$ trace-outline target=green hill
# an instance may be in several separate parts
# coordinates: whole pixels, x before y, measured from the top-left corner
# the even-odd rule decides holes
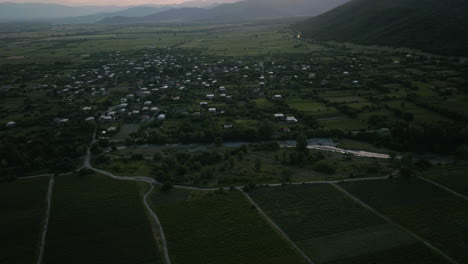
[[[310,19],[295,26],[297,30],[302,31],[303,36],[319,40],[330,40],[363,44],[388,45],[392,46],[416,48],[435,53],[449,55],[459,55],[468,56],[468,1],[464,0],[353,0],[347,3],[321,15]]]

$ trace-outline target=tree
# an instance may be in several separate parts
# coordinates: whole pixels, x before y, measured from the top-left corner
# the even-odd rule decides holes
[[[216,137],[215,140],[215,145],[218,147],[222,146],[223,142],[222,138],[220,137]]]
[[[171,183],[167,181],[161,186],[161,191],[166,192],[172,189],[173,187]]]
[[[407,179],[413,176],[414,172],[410,167],[404,167],[400,169],[400,176]]]
[[[461,160],[466,159],[468,159],[468,147],[466,145],[463,145],[459,146],[456,150],[456,158]]]
[[[291,169],[288,169],[286,168],[282,170],[281,174],[281,178],[282,182],[290,182],[292,177],[294,173]]]
[[[257,159],[255,162],[255,170],[258,172],[262,171],[261,170],[262,164],[260,159]]]
[[[267,120],[266,120],[262,122],[258,130],[258,136],[260,140],[270,140],[272,136],[274,131],[274,127],[272,122]]]
[[[296,149],[298,152],[307,153],[308,151],[308,144],[306,135],[302,133],[300,133],[297,138],[296,141]]]

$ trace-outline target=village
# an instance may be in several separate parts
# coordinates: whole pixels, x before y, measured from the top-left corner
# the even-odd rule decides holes
[[[62,70],[36,68],[37,73],[24,72],[37,78],[29,84],[14,83],[2,87],[3,98],[22,98],[16,109],[4,109],[2,133],[14,135],[16,131],[30,129],[38,123],[28,118],[41,116],[39,127],[44,127],[56,134],[56,140],[67,133],[78,134],[75,139],[63,139],[67,142],[75,140],[75,149],[64,151],[73,161],[81,156],[95,126],[102,151],[110,151],[139,145],[198,144],[234,145],[283,140],[296,140],[300,134],[310,138],[324,138],[357,140],[396,152],[417,151],[454,152],[449,143],[435,147],[415,141],[409,145],[399,140],[409,134],[421,141],[432,141],[431,133],[438,135],[439,127],[452,128],[453,137],[447,140],[457,142],[463,137],[463,124],[455,122],[458,118],[466,119],[466,111],[459,111],[466,97],[463,93],[466,81],[454,67],[463,62],[403,53],[393,53],[377,56],[368,53],[337,49],[338,55],[331,59],[326,51],[318,54],[245,57],[208,56],[193,51],[148,47],[144,49],[121,52],[98,53],[89,57],[86,63],[76,68],[69,64]],[[33,129],[24,139],[33,144],[35,134]],[[440,100],[437,104],[421,104],[429,100]],[[424,133],[424,139],[413,133]],[[430,70],[436,64],[438,71]],[[20,114],[27,108],[30,113]],[[47,100],[34,100],[48,96]]]

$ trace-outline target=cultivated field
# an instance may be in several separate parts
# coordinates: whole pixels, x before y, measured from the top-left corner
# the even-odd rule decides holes
[[[220,194],[187,191],[181,190],[173,190],[166,193],[156,193],[153,197],[153,204],[164,228],[172,263],[176,264],[193,263],[243,263],[247,264],[252,263],[304,263],[301,256],[277,233],[267,223],[249,203],[245,197],[238,191],[230,191]]]
[[[0,230],[0,246],[1,250],[0,259],[0,263],[5,264],[35,263],[37,259],[42,226],[45,214],[46,202],[46,197],[48,188],[49,178],[30,179],[13,182],[0,183],[0,223],[2,227]]]
[[[406,232],[380,218],[368,210],[356,203],[332,185],[326,184],[313,184],[259,189],[249,193],[258,204],[288,235],[310,258],[318,263],[446,263],[442,259]]]
[[[149,218],[143,206],[137,183],[133,182],[119,181],[97,175],[75,175],[57,177],[54,189],[51,213],[47,237],[44,263],[163,263],[160,257],[154,240]]]
[[[368,204],[399,224],[407,228],[427,241],[460,263],[464,263],[468,261],[468,255],[466,249],[468,245],[466,238],[468,235],[468,231],[466,223],[468,223],[468,202],[445,191],[436,186],[419,179],[396,179],[384,181],[350,182],[339,184],[344,188],[362,201]]]
[[[446,165],[448,166],[440,166],[434,167],[422,173],[421,176],[436,182],[453,190],[461,194],[468,195],[468,166],[452,166]]]

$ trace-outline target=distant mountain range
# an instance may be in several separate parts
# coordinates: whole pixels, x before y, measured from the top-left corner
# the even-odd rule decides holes
[[[123,6],[69,6],[56,4],[34,3],[22,3],[0,2],[0,21],[38,20],[36,19],[48,20],[64,19],[69,22],[96,22],[108,17],[122,16],[135,17],[141,17],[175,8],[185,8],[189,7],[206,8],[211,8],[224,3],[232,3],[240,0],[195,0],[172,5],[161,5]]]
[[[19,20],[42,19],[54,19],[75,16],[81,16],[93,14],[100,12],[114,12],[125,8],[122,7],[112,6],[103,7],[97,6],[84,6],[76,7],[54,4],[32,3],[16,3],[4,2],[0,4],[0,20]]]
[[[230,22],[259,19],[269,19],[302,16],[314,16],[322,13],[340,5],[349,0],[247,0],[239,2],[219,5],[212,8],[187,8],[173,9],[157,13],[142,17],[128,17],[120,16],[103,19],[100,23],[109,24],[134,23],[157,22],[206,22],[217,23]]]
[[[468,0],[351,0],[350,2],[321,15],[310,19],[295,26],[297,30],[302,32],[304,37],[308,37],[319,40],[332,40],[342,42],[348,42],[416,48],[435,53],[451,55],[461,55],[468,56]]]

